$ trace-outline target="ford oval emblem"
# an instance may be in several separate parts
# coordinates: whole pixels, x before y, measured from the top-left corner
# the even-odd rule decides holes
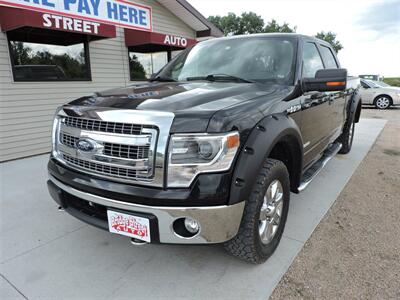
[[[88,139],[80,139],[76,142],[76,146],[78,150],[85,152],[89,152],[94,150],[95,148],[95,143]]]

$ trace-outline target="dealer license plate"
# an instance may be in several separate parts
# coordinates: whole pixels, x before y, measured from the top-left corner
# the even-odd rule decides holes
[[[114,233],[149,242],[150,242],[150,226],[149,219],[114,211],[109,210],[107,211],[108,219],[109,231]]]

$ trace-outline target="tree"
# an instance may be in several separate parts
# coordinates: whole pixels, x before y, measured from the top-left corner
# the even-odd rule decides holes
[[[129,55],[130,72],[130,76],[131,80],[135,80],[146,79],[146,74],[145,70],[143,66],[139,61],[138,57],[135,55]]]
[[[227,36],[240,34],[240,28],[239,30],[240,24],[240,17],[233,13],[228,13],[228,15],[223,17],[219,16],[211,16],[210,15],[209,20]]]
[[[27,64],[29,63],[31,55],[32,49],[29,47],[25,47],[23,43],[24,42],[19,42],[13,41],[9,44],[11,44],[11,49],[12,53],[14,53],[13,57],[14,61],[13,60],[14,65]]]
[[[219,16],[211,16],[210,15],[209,20],[227,36],[230,35],[238,34],[239,20],[240,17],[237,16],[233,13],[228,13],[228,15],[223,17]]]
[[[338,53],[343,47],[341,43],[337,40],[336,39],[337,36],[336,33],[330,31],[326,32],[323,31],[316,33],[315,37],[325,41],[331,44],[336,53]]]
[[[264,21],[261,16],[258,15],[253,12],[244,12],[239,19],[239,30],[237,34],[248,34],[264,32]]]
[[[233,13],[229,13],[225,16],[211,16],[207,19],[211,22],[218,28],[227,36],[234,35],[246,34],[270,32],[295,32],[297,27],[291,28],[288,23],[284,23],[283,25],[279,25],[276,20],[273,20],[266,25],[262,17],[253,12],[245,12],[238,16]]]
[[[276,32],[287,33],[291,33],[296,32],[297,27],[295,26],[292,28],[290,28],[289,24],[285,22],[283,25],[279,25],[275,19],[272,19],[270,22],[269,21],[265,27],[263,32],[270,33]]]

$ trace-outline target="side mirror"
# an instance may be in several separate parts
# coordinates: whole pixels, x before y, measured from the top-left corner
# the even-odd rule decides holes
[[[303,92],[316,91],[322,92],[329,91],[340,91],[346,89],[347,79],[347,69],[321,69],[316,72],[315,78],[303,78],[301,83]]]

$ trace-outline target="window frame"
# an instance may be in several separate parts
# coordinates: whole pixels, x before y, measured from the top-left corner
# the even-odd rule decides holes
[[[314,45],[320,58],[322,63],[323,69],[326,69],[325,63],[322,57],[321,52],[319,48],[319,44],[314,41],[310,40],[304,40],[302,48],[302,55],[301,59],[302,63],[301,74],[300,74],[302,79],[307,78],[315,78],[315,74],[314,77],[305,77],[304,74],[304,52],[305,46],[307,43],[312,44]]]
[[[324,65],[324,68],[327,69],[327,62],[326,62],[322,51],[322,47],[324,47],[328,49],[328,50],[331,54],[334,60],[336,67],[337,70],[338,68],[339,70],[340,66],[337,59],[336,54],[335,56],[334,52],[331,47],[320,43],[318,43],[318,49],[320,53],[320,55]]]
[[[90,59],[89,43],[88,41],[84,41],[80,42],[84,45],[85,58],[85,62],[87,67],[87,78],[67,79],[53,79],[41,80],[29,79],[19,80],[15,78],[15,67],[12,50],[11,41],[8,35],[6,33],[8,49],[10,61],[13,80],[14,83],[35,82],[92,82],[92,73]],[[33,42],[26,42],[14,40],[17,42],[28,43],[35,43]],[[45,44],[48,45],[53,45],[51,44]],[[41,43],[36,43],[39,44]]]

